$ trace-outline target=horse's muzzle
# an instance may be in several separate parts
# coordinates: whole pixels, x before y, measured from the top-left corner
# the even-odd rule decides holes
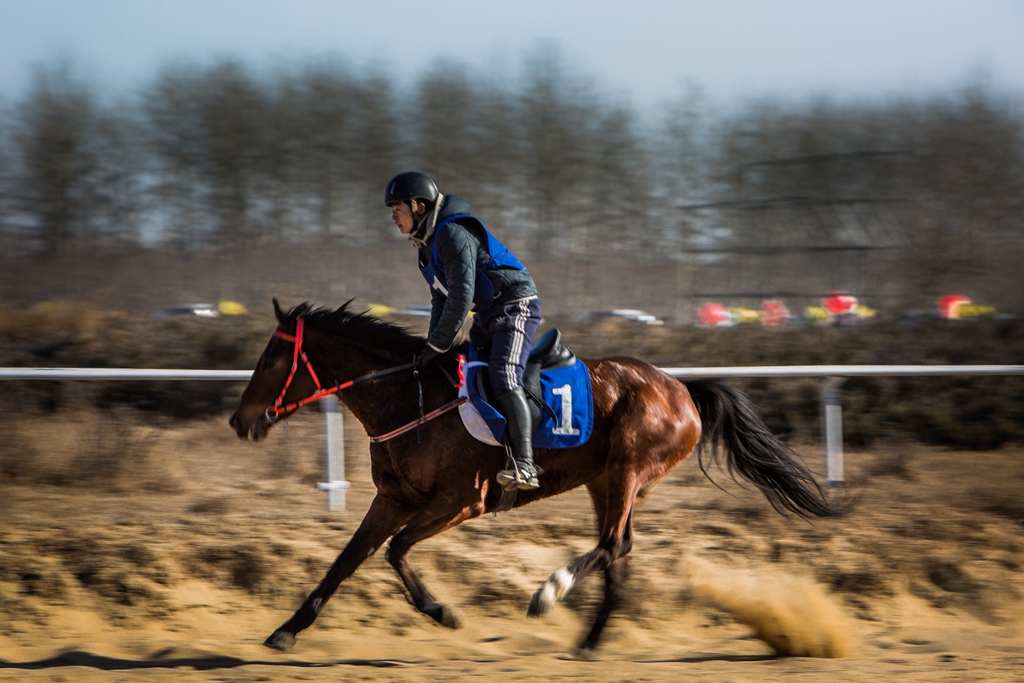
[[[265,415],[259,415],[248,424],[237,412],[229,418],[229,425],[235,430],[236,434],[240,439],[253,441],[257,441],[266,436],[269,430],[271,423],[266,419]]]

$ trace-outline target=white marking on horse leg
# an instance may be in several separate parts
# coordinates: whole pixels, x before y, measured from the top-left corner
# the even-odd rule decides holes
[[[552,608],[556,601],[560,601],[571,589],[574,583],[574,576],[567,568],[563,567],[553,573],[541,589],[539,599],[546,610]]]

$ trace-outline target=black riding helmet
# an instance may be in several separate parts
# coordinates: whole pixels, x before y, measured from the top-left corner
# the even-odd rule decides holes
[[[407,171],[393,177],[386,186],[385,195],[385,205],[389,206],[396,202],[407,201],[415,199],[419,199],[431,204],[437,200],[439,193],[434,181],[425,174],[413,171]]]

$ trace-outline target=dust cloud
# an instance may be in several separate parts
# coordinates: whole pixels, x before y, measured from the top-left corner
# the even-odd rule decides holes
[[[690,587],[696,595],[733,616],[737,621],[754,629],[757,637],[773,648],[778,655],[826,658],[845,658],[852,655],[853,645],[848,619],[820,586],[808,578],[791,575],[775,569],[744,570],[724,567],[699,558],[688,558],[683,561],[683,572],[688,576]]]

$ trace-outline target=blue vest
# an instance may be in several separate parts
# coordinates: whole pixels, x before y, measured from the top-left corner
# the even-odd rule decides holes
[[[490,258],[482,267],[486,269],[511,268],[518,270],[526,270],[525,266],[500,242],[489,233],[479,219],[468,215],[457,215],[447,218],[436,226],[433,239],[431,241],[429,261],[426,266],[420,268],[422,275],[430,287],[448,297],[448,285],[444,271],[444,265],[437,248],[437,236],[443,227],[452,221],[474,221],[485,234]],[[496,294],[492,283],[483,270],[478,268],[476,272],[473,300],[473,309],[478,312],[487,310],[493,303]]]

